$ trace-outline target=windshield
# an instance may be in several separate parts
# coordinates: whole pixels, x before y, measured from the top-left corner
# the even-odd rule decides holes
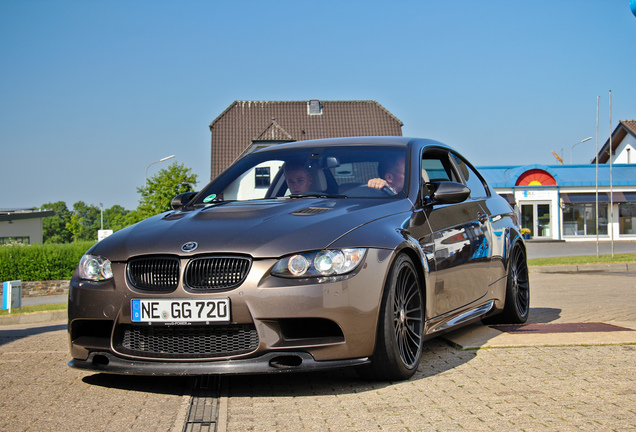
[[[405,148],[387,147],[356,146],[292,149],[276,149],[270,148],[243,157],[203,190],[194,204],[205,204],[221,201],[236,201],[277,198],[298,198],[318,196],[325,196],[337,198],[373,198],[388,199],[405,196],[407,172],[405,172],[406,152]]]

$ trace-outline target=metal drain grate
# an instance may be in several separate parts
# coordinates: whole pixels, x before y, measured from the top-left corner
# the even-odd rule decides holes
[[[220,385],[220,378],[217,376],[200,376],[196,380],[185,425],[184,426],[183,432],[214,432],[217,430],[219,409]]]
[[[508,325],[499,325],[489,326],[492,328],[506,333],[521,334],[539,334],[562,333],[598,332],[635,331],[627,328],[609,324],[597,322],[590,322],[588,323],[550,323],[542,324]]]

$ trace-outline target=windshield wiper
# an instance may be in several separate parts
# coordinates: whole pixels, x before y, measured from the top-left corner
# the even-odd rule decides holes
[[[309,192],[307,193],[291,194],[286,197],[289,198],[349,198],[345,195],[333,194],[322,193],[318,192]]]

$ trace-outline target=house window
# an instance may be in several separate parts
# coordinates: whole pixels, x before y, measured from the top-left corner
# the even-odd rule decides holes
[[[30,244],[30,238],[27,236],[23,236],[19,237],[0,237],[0,245],[3,245],[13,243],[19,243],[27,245]]]
[[[310,100],[308,104],[308,114],[311,115],[322,115],[322,105],[319,100]]]
[[[270,167],[256,167],[255,170],[255,188],[267,188],[271,185],[270,178]]]
[[[596,235],[596,203],[572,203],[565,205],[563,212],[563,227],[565,236],[577,236]],[[598,220],[599,230],[599,235],[608,235],[608,207],[607,203],[599,203],[599,216]]]

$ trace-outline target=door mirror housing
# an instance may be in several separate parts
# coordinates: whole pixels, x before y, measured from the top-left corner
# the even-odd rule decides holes
[[[461,183],[449,181],[441,181],[429,183],[434,192],[430,196],[430,202],[434,204],[454,204],[463,202],[469,197],[471,192],[468,187]]]
[[[180,210],[188,204],[197,193],[198,192],[187,192],[179,194],[172,199],[171,204],[172,209],[176,210]]]

